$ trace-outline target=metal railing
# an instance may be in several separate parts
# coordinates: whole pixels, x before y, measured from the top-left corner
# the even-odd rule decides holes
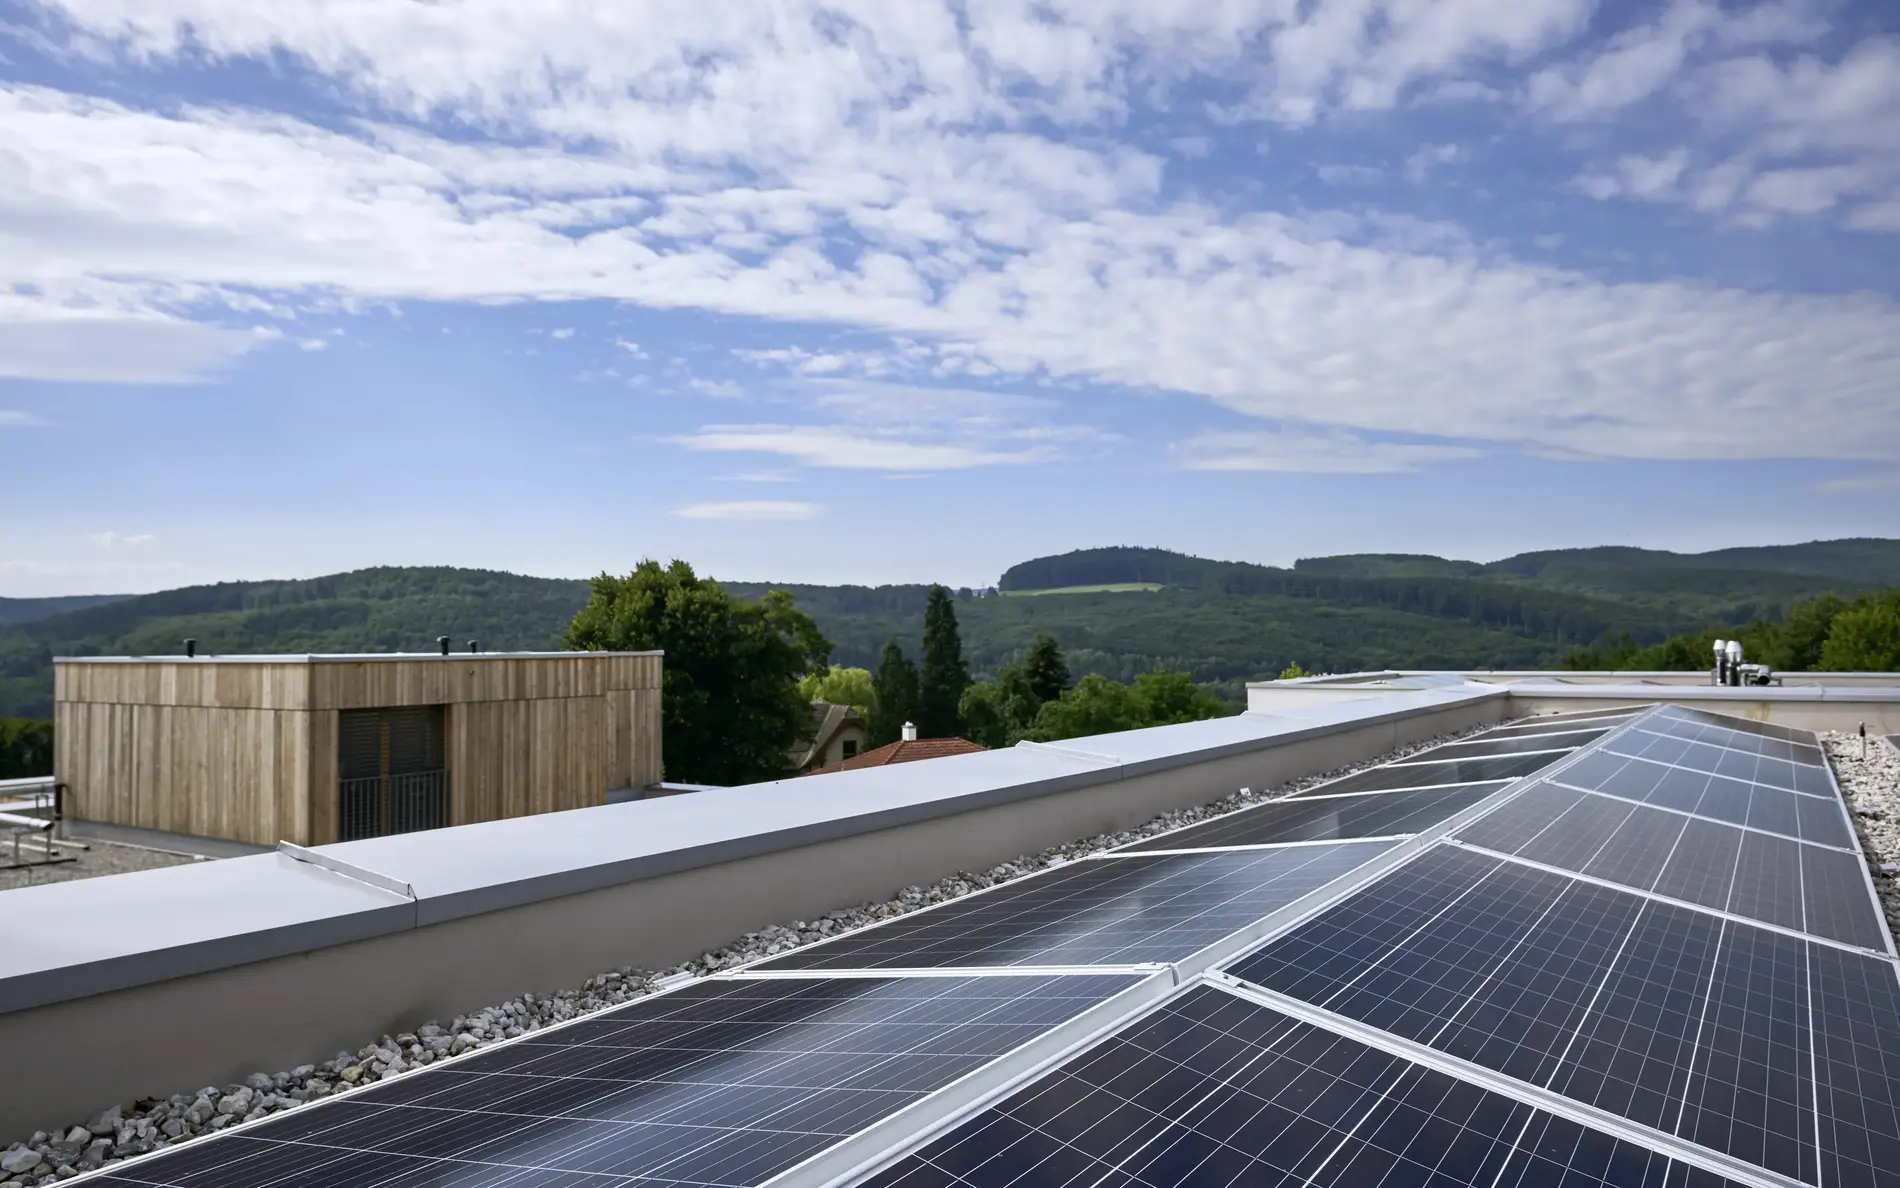
[[[60,849],[87,850],[86,845],[69,841],[60,836],[64,815],[64,797],[66,785],[49,776],[0,781],[0,828],[11,835],[11,860],[0,869],[13,869],[75,861],[73,856],[59,854]]]
[[[338,839],[344,841],[445,827],[450,824],[449,773],[445,768],[423,772],[339,780]]]

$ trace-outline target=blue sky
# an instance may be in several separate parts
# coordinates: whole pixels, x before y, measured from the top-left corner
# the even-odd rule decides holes
[[[1607,543],[1690,549],[1900,531],[1900,8],[1881,3],[1533,0],[1132,0],[549,4],[462,0],[0,0],[0,508],[0,595],[137,590],[232,578],[311,575],[371,564],[457,564],[576,576],[674,555],[730,579],[985,584],[1017,559],[1122,542],[1272,563],[1332,552],[1412,550],[1487,559],[1526,549]]]

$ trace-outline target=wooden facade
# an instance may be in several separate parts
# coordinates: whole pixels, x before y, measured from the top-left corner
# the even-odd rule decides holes
[[[269,845],[281,840],[313,845],[338,840],[339,716],[347,710],[443,706],[451,821],[460,824],[602,804],[609,790],[655,784],[661,779],[661,656],[657,653],[493,653],[438,655],[60,659],[55,662],[55,776],[68,786],[68,815],[84,819]]]

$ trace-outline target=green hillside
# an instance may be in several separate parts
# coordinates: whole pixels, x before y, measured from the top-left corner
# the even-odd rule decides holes
[[[38,598],[0,598],[0,624],[30,622],[68,611],[124,599],[128,595],[79,595]]]
[[[1757,618],[1776,618],[1794,604],[1823,593],[1847,595],[1900,582],[1900,541],[1848,540],[1687,555],[1623,548],[1548,551],[1483,563],[1414,555],[1370,554],[1304,559],[1289,568],[1210,560],[1157,549],[1095,549],[1027,561],[1006,571],[998,585],[1004,592],[1044,592],[1038,597],[961,598],[957,605],[970,666],[982,676],[1025,651],[1040,630],[1057,636],[1074,671],[1125,680],[1159,666],[1186,670],[1233,701],[1246,680],[1273,676],[1295,660],[1309,669],[1554,666],[1567,652],[1612,640],[1639,646]],[[489,650],[556,648],[587,594],[587,582],[453,568],[377,568],[304,580],[224,583],[131,597],[0,601],[0,717],[49,715],[53,655],[176,653],[188,636],[207,654],[429,650],[446,634],[458,649],[474,638]],[[915,656],[928,586],[823,586],[783,585],[835,642],[834,663],[873,668],[885,640],[895,637]],[[1115,590],[1064,592],[1067,587],[1122,587],[1139,583],[1163,587],[1141,595]],[[754,598],[772,585],[735,581],[733,593]]]

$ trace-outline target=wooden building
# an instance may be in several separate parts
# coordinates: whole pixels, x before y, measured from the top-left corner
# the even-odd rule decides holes
[[[75,818],[268,845],[285,840],[305,845],[604,804],[611,790],[645,787],[661,780],[661,653],[507,653],[89,658],[55,660],[55,777],[67,786],[66,814]]]

